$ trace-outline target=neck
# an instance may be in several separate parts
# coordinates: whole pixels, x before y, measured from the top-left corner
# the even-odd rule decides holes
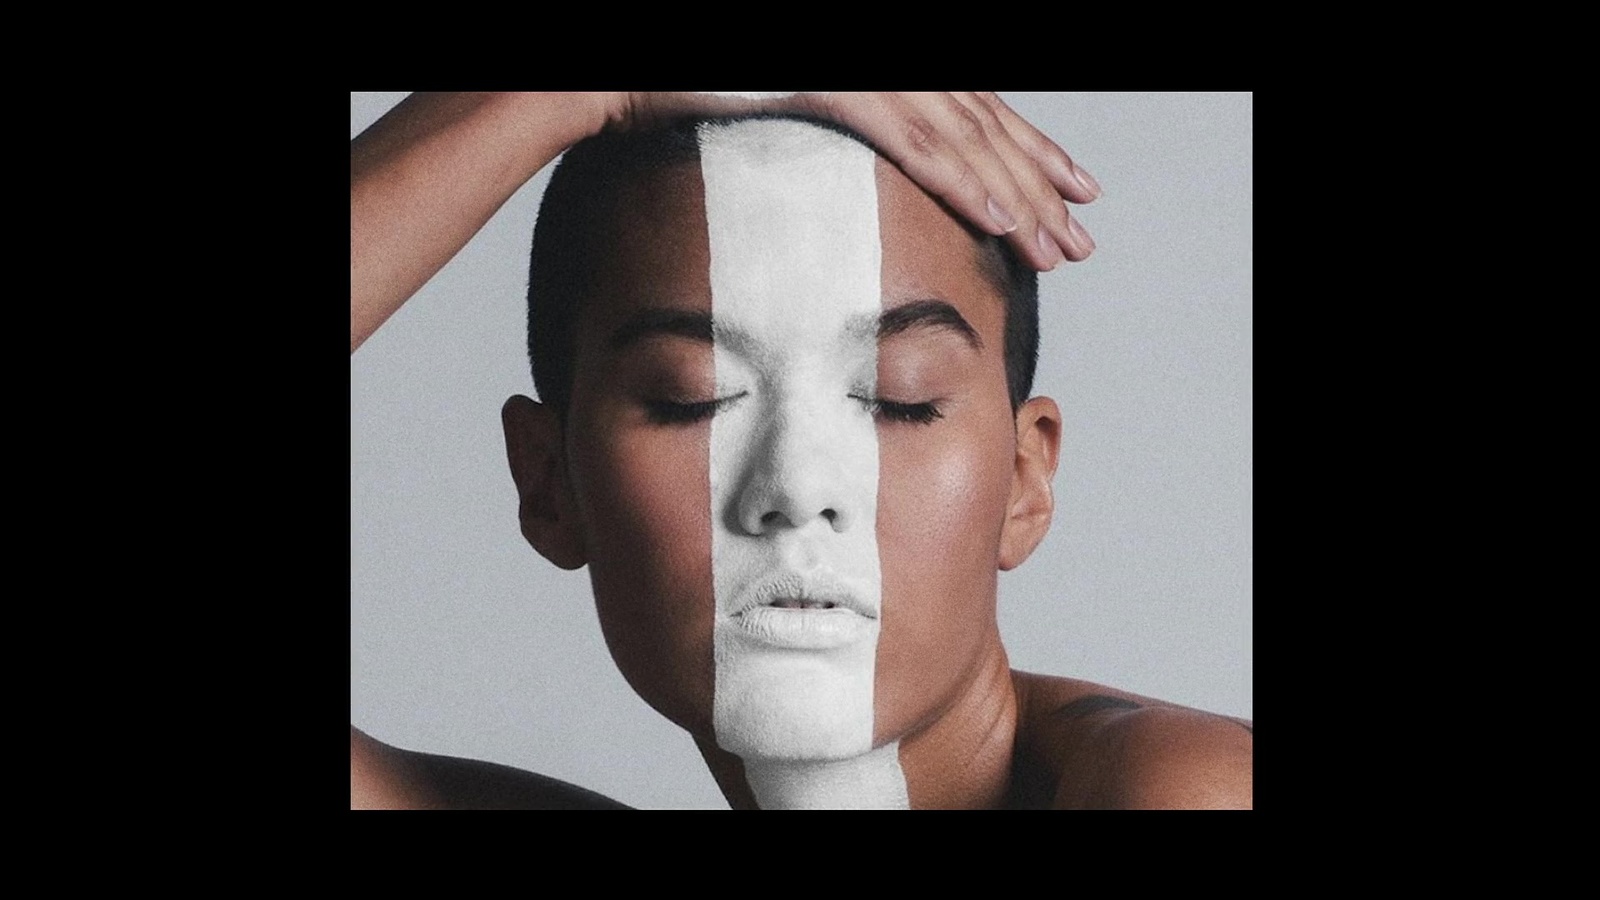
[[[996,639],[952,704],[927,725],[901,739],[900,757],[913,809],[991,809],[1003,806],[1009,786],[1018,721],[1018,708],[1012,672],[1004,649]]]
[[[928,724],[901,738],[859,757],[837,761],[744,760],[717,747],[713,739],[696,737],[696,742],[722,792],[733,808],[999,808],[1006,800],[1019,715],[1011,669],[998,640],[953,702]]]

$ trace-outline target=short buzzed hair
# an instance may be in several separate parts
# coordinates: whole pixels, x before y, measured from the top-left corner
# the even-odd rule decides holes
[[[541,202],[531,250],[528,295],[528,354],[538,397],[565,422],[572,392],[577,318],[598,285],[597,268],[606,265],[606,256],[598,251],[607,216],[617,214],[617,190],[641,174],[700,158],[698,127],[709,122],[724,124],[755,119],[798,117],[758,115],[729,118],[687,120],[668,127],[644,132],[597,135],[570,148],[557,164]],[[1038,354],[1038,304],[1037,275],[1002,239],[979,231],[955,215],[975,241],[977,263],[982,274],[997,290],[1005,301],[1004,361],[1010,402],[1014,413],[1030,395]],[[818,127],[837,132],[871,148],[865,137],[831,123],[802,119]]]

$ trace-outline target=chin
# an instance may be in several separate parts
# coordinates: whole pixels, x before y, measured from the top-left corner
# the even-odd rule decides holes
[[[717,743],[722,749],[746,759],[827,761],[859,756],[873,749],[873,657],[876,649],[870,642],[825,653],[782,651],[753,651],[719,642],[714,718]]]

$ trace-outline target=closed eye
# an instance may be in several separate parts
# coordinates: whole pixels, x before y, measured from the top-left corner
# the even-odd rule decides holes
[[[939,409],[935,402],[907,403],[880,398],[852,395],[852,398],[862,402],[876,419],[889,422],[927,425],[944,416]]]
[[[670,400],[645,400],[644,404],[649,420],[655,424],[670,425],[690,424],[710,419],[720,409],[745,396],[746,391],[728,397],[696,402],[682,402]]]

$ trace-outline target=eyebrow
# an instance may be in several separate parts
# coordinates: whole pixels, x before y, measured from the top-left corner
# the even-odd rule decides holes
[[[647,337],[661,335],[675,335],[709,343],[713,341],[713,324],[710,314],[702,312],[653,307],[641,311],[628,319],[612,333],[607,343],[611,351],[620,350]]]
[[[731,344],[741,343],[739,336],[716,326],[711,315],[707,312],[655,307],[651,307],[636,313],[614,330],[607,341],[609,349],[617,351],[652,336],[678,336],[710,344],[715,338]],[[974,350],[982,350],[983,343],[976,331],[953,305],[941,300],[924,298],[883,311],[877,318],[876,336],[878,340],[916,328],[945,329],[958,333]],[[870,330],[870,318],[863,323],[864,328],[850,327],[849,331]]]
[[[879,316],[877,334],[878,340],[915,328],[948,329],[962,336],[973,349],[982,351],[983,343],[976,331],[953,305],[941,300],[925,299],[915,301],[886,310]]]

